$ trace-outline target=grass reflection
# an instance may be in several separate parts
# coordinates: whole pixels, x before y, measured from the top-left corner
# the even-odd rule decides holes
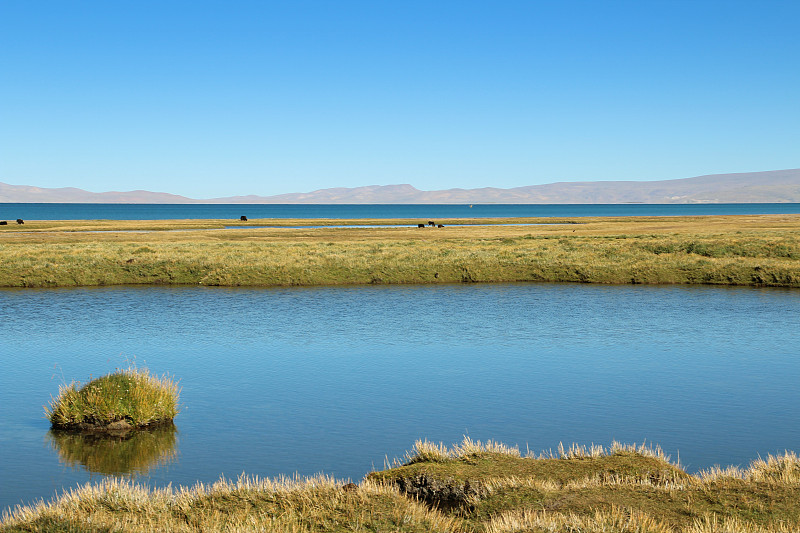
[[[162,466],[173,462],[177,456],[177,432],[174,424],[166,424],[150,430],[135,430],[111,433],[83,433],[54,429],[47,432],[51,447],[58,452],[61,461],[74,467],[81,466],[90,472],[108,475],[145,474],[152,468]]]

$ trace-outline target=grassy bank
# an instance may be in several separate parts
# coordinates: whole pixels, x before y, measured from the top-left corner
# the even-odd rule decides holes
[[[615,444],[608,448],[575,446],[536,457],[522,455],[515,449],[492,443],[483,444],[467,440],[451,448],[420,441],[396,467],[371,474],[357,486],[322,477],[305,480],[260,480],[243,477],[235,483],[223,480],[213,485],[152,490],[114,479],[76,489],[49,503],[19,508],[2,519],[0,531],[208,531],[341,532],[348,531],[534,533],[556,532],[609,533],[783,533],[800,530],[800,459],[792,453],[755,461],[747,468],[713,469],[693,476],[686,473],[656,449]]]
[[[493,443],[482,444],[465,439],[464,443],[450,448],[425,442],[418,443],[403,465],[369,475],[368,479],[397,486],[407,493],[448,511],[448,515],[461,517],[463,531],[486,531],[494,533],[517,531],[543,532],[548,531],[700,532],[799,531],[800,526],[800,459],[792,453],[755,461],[747,468],[714,469],[690,476],[656,448],[615,444],[608,448],[574,446],[535,457],[522,457],[518,450]]]
[[[83,286],[129,284],[165,284],[269,286],[533,281],[556,282],[756,285],[786,287],[800,287],[800,215],[586,218],[564,219],[498,219],[491,225],[457,225],[488,221],[444,220],[445,228],[295,228],[299,225],[409,223],[413,221],[297,221],[251,220],[244,226],[226,221],[102,221],[28,222],[23,226],[5,226],[0,232],[0,287]],[[255,228],[251,226],[280,224],[286,227]],[[510,223],[550,225],[501,225]],[[218,229],[231,224],[236,229]]]

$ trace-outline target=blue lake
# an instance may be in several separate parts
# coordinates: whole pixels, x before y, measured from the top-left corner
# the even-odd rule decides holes
[[[52,496],[58,491],[110,473],[97,457],[101,449],[52,435],[42,409],[63,381],[83,380],[127,366],[128,361],[181,379],[183,412],[175,419],[177,431],[134,452],[138,460],[117,470],[153,486],[208,482],[245,473],[262,476],[324,473],[355,480],[409,449],[418,437],[453,444],[466,434],[475,439],[493,439],[536,452],[570,443],[653,442],[694,471],[717,464],[745,464],[759,455],[800,448],[800,331],[800,290],[666,286],[620,286],[524,284],[475,285],[265,289],[157,287],[0,290],[0,509]]]
[[[162,204],[11,203],[0,203],[0,220],[88,220],[99,219],[122,220],[210,219],[239,219],[242,214],[252,219],[271,218],[283,219],[290,218],[312,219],[419,218],[424,220],[442,218],[535,217],[659,216],[740,215],[767,214],[800,214],[800,203],[666,204],[415,204]]]

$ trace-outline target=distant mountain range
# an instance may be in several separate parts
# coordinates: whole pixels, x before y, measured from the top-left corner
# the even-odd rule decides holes
[[[48,188],[0,183],[0,202],[81,203],[223,203],[308,204],[602,204],[637,203],[800,203],[800,169],[709,175],[690,178],[655,181],[620,181],[564,182],[504,189],[491,187],[472,189],[452,189],[433,191],[421,191],[408,184],[349,188],[329,188],[306,193],[294,193],[271,196],[258,196],[254,195],[207,199],[194,199],[172,194],[139,190],[123,192],[106,192],[96,193],[74,188]]]

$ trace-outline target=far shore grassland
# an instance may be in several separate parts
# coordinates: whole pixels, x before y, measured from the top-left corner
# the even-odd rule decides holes
[[[152,489],[123,478],[111,478],[68,491],[53,501],[15,508],[0,519],[0,533],[93,531],[168,532],[220,531],[321,532],[562,533],[787,533],[800,531],[800,459],[792,452],[754,460],[749,467],[713,468],[691,476],[656,448],[614,443],[609,447],[575,445],[539,455],[521,454],[519,449],[492,442],[483,443],[466,439],[452,448],[420,440],[405,457],[384,470],[370,473],[357,484],[318,475],[314,478],[266,480],[243,475],[236,481],[222,479],[215,484]]]
[[[436,220],[445,227],[416,227],[427,220],[270,220],[36,221],[0,226],[0,287],[47,287],[143,284],[174,284],[220,286],[295,286],[377,284],[423,284],[477,282],[572,282],[618,284],[701,284],[800,287],[800,214],[670,217],[604,217]],[[325,227],[344,225],[358,226],[395,224],[403,227]]]

